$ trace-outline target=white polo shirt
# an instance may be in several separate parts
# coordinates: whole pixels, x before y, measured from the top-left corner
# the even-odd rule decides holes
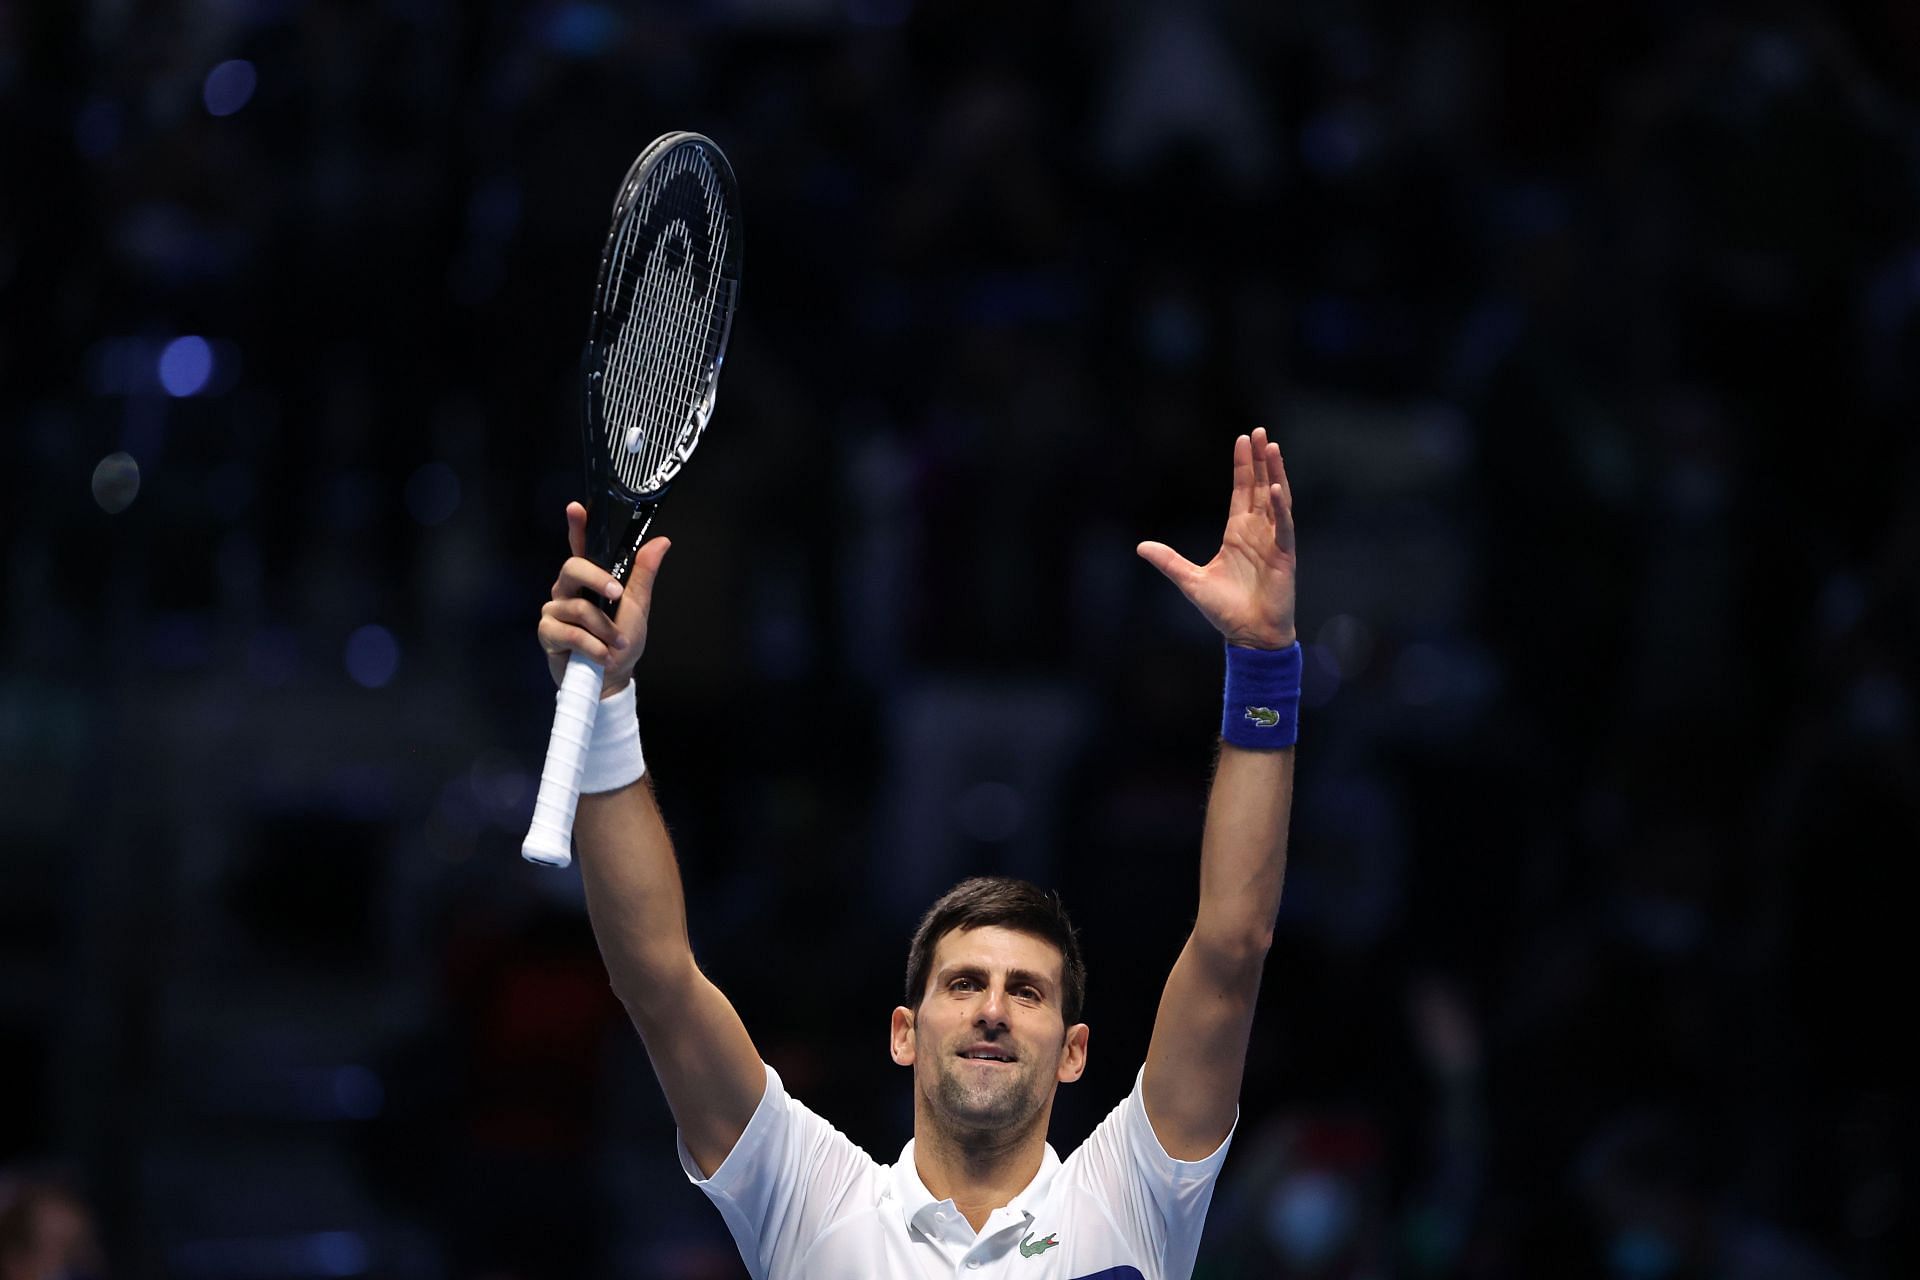
[[[822,1118],[788,1095],[778,1074],[769,1065],[765,1093],[741,1138],[711,1178],[702,1178],[683,1141],[676,1141],[686,1175],[718,1206],[755,1280],[898,1280],[1007,1277],[1011,1280],[1188,1280],[1194,1265],[1204,1219],[1231,1136],[1200,1162],[1178,1161],[1164,1151],[1146,1116],[1139,1072],[1132,1091],[1064,1162],[1049,1145],[1034,1180],[976,1232],[949,1199],[936,1201],[917,1175],[912,1140],[893,1166],[881,1165]]]

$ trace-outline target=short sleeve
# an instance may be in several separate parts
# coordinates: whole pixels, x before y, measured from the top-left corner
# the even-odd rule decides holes
[[[1233,1136],[1231,1130],[1216,1150],[1198,1161],[1180,1161],[1166,1152],[1154,1131],[1144,1105],[1143,1070],[1137,1074],[1132,1092],[1108,1115],[1066,1163],[1063,1173],[1101,1204],[1113,1226],[1140,1257],[1160,1260],[1159,1275],[1148,1280],[1183,1280],[1191,1274],[1215,1185]]]
[[[675,1142],[684,1172],[718,1207],[754,1279],[791,1272],[818,1236],[858,1203],[860,1194],[880,1169],[870,1156],[818,1115],[789,1096],[777,1072],[767,1065],[763,1097],[737,1143],[711,1177],[704,1178],[679,1134]]]

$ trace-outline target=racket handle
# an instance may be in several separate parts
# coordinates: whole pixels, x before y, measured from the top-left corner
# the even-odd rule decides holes
[[[563,681],[556,697],[555,717],[529,831],[521,849],[524,859],[541,864],[565,868],[571,861],[571,838],[587,750],[592,737],[603,680],[602,667],[576,652],[570,655]]]

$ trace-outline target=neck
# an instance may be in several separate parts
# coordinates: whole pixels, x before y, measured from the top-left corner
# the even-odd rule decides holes
[[[980,1231],[993,1211],[1006,1205],[1032,1182],[1043,1162],[1049,1105],[1024,1131],[1012,1134],[951,1131],[923,1112],[915,1118],[915,1167],[923,1184],[936,1199],[950,1199],[975,1230]]]

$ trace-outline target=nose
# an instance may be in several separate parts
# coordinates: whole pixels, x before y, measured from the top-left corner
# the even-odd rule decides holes
[[[985,992],[976,1022],[983,1027],[999,1027],[1004,1029],[1008,1026],[1006,1014],[1008,998],[1004,988],[996,984],[988,987]]]

